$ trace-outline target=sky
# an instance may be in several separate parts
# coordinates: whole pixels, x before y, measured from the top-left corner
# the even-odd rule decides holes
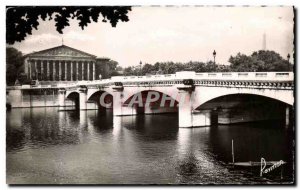
[[[293,42],[293,21],[294,17],[292,7],[201,7],[189,6],[185,7],[181,6],[169,7],[144,7],[133,7],[131,12],[128,14],[130,22],[119,22],[115,28],[108,23],[99,22],[90,24],[82,31],[76,20],[72,20],[69,27],[67,27],[63,30],[64,34],[60,34],[56,31],[54,21],[41,21],[38,30],[33,30],[33,35],[26,37],[26,39],[20,43],[15,43],[13,46],[25,54],[61,45],[63,40],[65,45],[75,48],[100,57],[107,57],[118,62],[120,66],[124,67],[138,65],[140,61],[152,64],[159,62],[171,61],[176,62],[200,61],[204,62],[213,60],[212,51],[216,51],[216,62],[219,64],[229,64],[228,60],[230,56],[234,56],[239,52],[248,55],[263,48],[263,34],[266,33],[267,50],[273,50],[279,53],[282,57],[286,58],[287,54],[293,54],[294,49]]]

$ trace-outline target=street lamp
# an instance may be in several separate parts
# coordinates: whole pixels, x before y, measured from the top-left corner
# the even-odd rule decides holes
[[[213,53],[214,61],[214,65],[215,63],[216,51],[214,49]]]

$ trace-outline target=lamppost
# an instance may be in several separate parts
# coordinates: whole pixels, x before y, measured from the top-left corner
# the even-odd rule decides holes
[[[214,49],[213,53],[214,61],[214,65],[215,63],[216,51]]]
[[[288,65],[288,70],[290,70],[289,66],[290,62],[289,63],[290,55],[290,54],[287,55]]]
[[[140,63],[140,77],[142,74],[142,62],[140,61],[139,65]]]

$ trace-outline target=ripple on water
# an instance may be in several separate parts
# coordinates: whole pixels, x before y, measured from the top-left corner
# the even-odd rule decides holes
[[[262,184],[288,182],[293,181],[292,158],[292,136],[279,129],[246,125],[207,127],[191,129],[179,129],[177,115],[161,115],[131,116],[114,119],[111,112],[104,114],[96,111],[78,112],[57,112],[57,108],[45,108],[41,109],[25,109],[13,110],[7,113],[7,175],[8,183],[52,183],[56,184],[65,183],[117,183],[121,184],[128,183],[140,183],[145,184],[149,183],[162,184],[186,183],[205,184]],[[259,160],[263,156],[270,160],[271,158],[289,160],[289,164],[284,168],[283,181],[278,180],[278,175],[268,175],[264,178],[259,178],[256,171],[232,169],[227,164],[231,159],[231,139],[235,141],[235,151],[236,159],[240,161]]]

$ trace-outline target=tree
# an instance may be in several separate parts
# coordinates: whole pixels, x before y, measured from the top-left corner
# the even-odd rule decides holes
[[[255,62],[254,61],[252,57],[247,55],[238,53],[235,57],[231,56],[229,59],[231,72],[232,71],[237,72],[252,72],[257,70],[256,66],[258,65],[253,63]]]
[[[286,60],[282,58],[279,54],[273,51],[269,51],[261,50],[257,52],[253,52],[251,56],[244,55],[239,53],[235,56],[231,56],[229,60],[230,64],[230,69],[231,71],[242,72],[255,72],[276,71],[292,71],[292,64],[291,64]]]
[[[153,65],[147,63],[143,65],[142,70],[142,75],[151,74],[152,72],[153,71],[154,71]]]
[[[51,20],[54,18],[56,29],[59,33],[63,34],[63,29],[67,26],[69,26],[70,19],[77,19],[82,30],[91,22],[98,22],[101,13],[103,23],[109,21],[112,27],[117,27],[116,26],[119,21],[126,22],[130,20],[127,15],[131,8],[130,6],[86,6],[82,7],[70,6],[35,6],[37,7],[29,6],[8,6],[6,9],[6,42],[9,44],[13,44],[16,42],[20,42],[25,39],[26,36],[32,34],[32,30],[34,27],[37,31],[39,25],[39,21],[40,17],[44,22],[46,19]]]
[[[24,70],[23,61],[24,61],[22,53],[16,49],[11,47],[7,47],[9,48],[6,48],[6,81],[7,85],[14,85],[16,79],[21,80],[20,82],[22,82],[24,79]]]
[[[107,61],[100,63],[102,64],[97,64],[96,69],[97,69],[99,74],[100,74],[102,79],[106,79],[112,77],[110,76],[115,76],[119,75],[118,71],[117,70],[118,64],[119,63],[113,60],[107,60]]]
[[[252,52],[254,53],[250,56],[255,60],[256,60],[260,61],[264,63],[262,67],[257,70],[260,71],[292,71],[293,66],[286,60],[282,58],[279,54],[273,51],[263,50],[261,50],[257,52]]]

